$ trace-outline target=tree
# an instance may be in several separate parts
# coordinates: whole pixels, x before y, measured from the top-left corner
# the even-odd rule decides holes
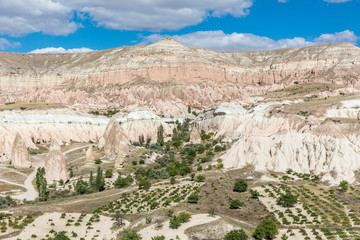
[[[181,224],[180,220],[179,219],[176,215],[175,215],[171,217],[170,220],[170,227],[173,228],[178,228]]]
[[[105,173],[105,178],[112,178],[113,174],[113,172],[109,169],[107,169]]]
[[[242,229],[238,229],[236,230],[232,230],[229,232],[224,236],[224,240],[247,240],[248,238],[247,234]]]
[[[36,178],[36,185],[39,195],[40,198],[46,201],[48,197],[47,188],[47,181],[45,177],[45,168],[43,167],[37,169]]]
[[[56,234],[54,238],[54,240],[69,240],[71,239],[67,236],[66,235],[66,231],[62,231],[57,233]]]
[[[348,189],[348,182],[346,181],[341,181],[339,185],[340,189],[342,192],[346,192]]]
[[[278,228],[276,220],[273,216],[269,215],[257,226],[253,234],[253,237],[256,239],[274,239],[275,237],[278,233]]]
[[[253,198],[258,198],[260,195],[260,193],[256,190],[251,189],[250,191],[252,199]]]
[[[199,199],[199,196],[196,194],[194,193],[190,195],[187,200],[188,203],[196,203],[194,204],[198,203]]]
[[[139,137],[139,142],[140,146],[143,146],[145,141],[144,136],[142,133]]]
[[[142,239],[141,235],[137,233],[134,229],[125,229],[121,232],[121,236],[123,236],[119,239],[124,240],[140,240]]]
[[[231,200],[230,203],[230,209],[237,209],[243,206],[245,204],[239,200]]]
[[[103,170],[99,167],[98,167],[94,185],[95,189],[95,190],[99,191],[103,191],[105,188],[105,182],[103,174]]]
[[[140,189],[149,190],[151,186],[151,182],[147,179],[142,179],[138,181],[139,190]]]
[[[188,106],[188,113],[191,113],[191,106]]]
[[[202,175],[198,175],[196,179],[197,179],[197,182],[203,182],[205,179],[206,178]]]
[[[290,191],[288,191],[284,194],[280,194],[282,195],[277,199],[277,202],[278,204],[283,206],[284,207],[290,207],[294,206],[297,202],[297,196],[293,195]]]
[[[165,145],[164,144],[164,130],[162,125],[161,124],[158,128],[157,135],[157,143],[161,146]]]
[[[247,189],[248,185],[244,180],[240,180],[236,182],[235,182],[234,186],[233,191],[238,192],[245,192]]]
[[[115,219],[117,225],[122,225],[123,223],[123,217],[124,219],[123,213],[122,215],[120,211],[116,211],[114,215],[114,219]]]

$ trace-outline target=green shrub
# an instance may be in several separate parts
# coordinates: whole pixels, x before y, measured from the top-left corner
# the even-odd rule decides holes
[[[276,219],[272,216],[267,216],[256,228],[253,234],[253,237],[256,239],[274,239],[278,233],[278,228]]]
[[[233,191],[238,192],[245,192],[247,189],[248,185],[244,180],[240,180],[236,182],[235,183],[233,189]]]
[[[106,170],[105,174],[105,178],[112,178],[113,174],[112,170],[108,169],[109,170]]]
[[[119,239],[124,240],[140,240],[142,239],[141,235],[137,233],[134,229],[124,229],[121,233],[121,238]]]
[[[247,240],[248,238],[247,234],[241,229],[237,229],[239,230],[232,230],[229,232],[224,236],[224,240]]]
[[[199,196],[196,194],[194,193],[190,195],[187,200],[188,203],[196,203],[194,204],[198,203],[199,199]]]
[[[284,207],[290,207],[294,206],[297,202],[297,196],[293,195],[291,192],[287,191],[285,194],[281,194],[281,195],[277,200],[277,202],[278,204],[283,206]]]
[[[244,204],[244,203],[239,200],[231,200],[230,203],[230,209],[237,209],[245,205]]]

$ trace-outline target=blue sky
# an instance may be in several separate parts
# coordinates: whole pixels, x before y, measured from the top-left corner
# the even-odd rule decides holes
[[[286,47],[297,47],[328,43],[349,42],[359,46],[360,40],[360,0],[217,0],[184,0],[180,1],[168,0],[105,0],[0,0],[0,51],[15,52],[71,52],[107,49],[127,45],[148,44],[166,37],[173,37],[187,45],[208,48],[216,50],[247,50],[270,49]]]

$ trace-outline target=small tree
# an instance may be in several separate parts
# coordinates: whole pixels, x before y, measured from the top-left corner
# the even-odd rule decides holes
[[[340,189],[342,192],[346,192],[348,189],[348,182],[346,181],[341,181],[339,185]]]
[[[201,175],[199,175],[196,177],[196,181],[199,182],[203,182],[205,180],[205,176]]]
[[[109,169],[107,169],[105,173],[105,177],[108,178],[112,178],[113,174],[113,172]]]
[[[256,198],[257,199],[260,195],[260,193],[256,190],[251,189],[250,191],[251,195],[252,198]]]
[[[235,183],[233,189],[233,191],[238,192],[245,192],[247,189],[248,185],[244,180],[240,180],[236,182]]]
[[[239,200],[231,200],[230,203],[230,209],[237,209],[243,206],[245,204]]]
[[[194,203],[194,204],[198,203],[199,199],[199,196],[196,194],[194,193],[190,195],[187,200],[188,203]]]
[[[124,240],[140,240],[142,239],[141,235],[137,233],[134,229],[124,229],[121,233],[121,238],[119,239]]]
[[[161,146],[165,145],[164,144],[164,130],[162,125],[161,124],[158,128],[157,135],[157,143]]]
[[[236,230],[232,230],[229,232],[224,236],[224,240],[247,240],[248,238],[247,234],[242,229],[238,229]]]
[[[97,173],[95,180],[94,186],[97,191],[103,191],[105,188],[105,182],[103,174],[103,170],[99,167],[98,166]]]
[[[44,200],[46,201],[48,197],[47,188],[47,181],[45,177],[45,168],[43,167],[37,169],[36,178],[36,186],[39,193],[39,197]]]
[[[151,182],[147,179],[142,179],[138,181],[139,190],[140,189],[149,190],[151,186]]]
[[[256,239],[274,239],[275,237],[278,233],[278,228],[276,219],[273,216],[269,215],[257,226],[253,234],[253,237]]]
[[[284,194],[281,194],[277,201],[278,204],[283,206],[284,207],[290,207],[294,206],[297,202],[297,196],[293,195],[290,191],[288,191]]]
[[[191,106],[188,106],[188,113],[191,113]]]
[[[123,223],[123,216],[120,211],[116,211],[114,215],[114,218],[117,224],[118,225],[122,225]]]
[[[142,133],[139,137],[139,142],[140,146],[143,146],[145,142],[144,136]]]

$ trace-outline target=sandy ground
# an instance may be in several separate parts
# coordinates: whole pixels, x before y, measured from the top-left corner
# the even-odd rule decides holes
[[[303,239],[307,236],[303,236],[298,229],[294,229],[291,231],[295,234],[292,236],[290,236],[290,233],[287,233],[287,229],[279,229],[279,233],[276,237],[275,240],[281,240],[282,235],[285,234],[288,238],[288,240],[305,240]],[[312,240],[315,240],[316,238],[316,237],[312,232],[310,229],[305,229],[306,232],[308,237]],[[317,231],[322,239],[327,239],[323,233],[319,230],[317,230]]]
[[[75,226],[74,224],[80,216],[80,213],[67,213],[65,218],[61,218],[61,213],[55,213],[46,213],[43,215],[36,218],[34,222],[25,228],[19,235],[8,239],[12,240],[21,239],[30,239],[39,240],[43,238],[47,238],[46,235],[53,236],[53,234],[48,232],[54,230],[57,232],[66,231],[68,236],[72,239],[78,239],[82,238],[89,239],[116,239],[118,231],[114,232],[110,229],[113,225],[113,220],[111,218],[100,215],[100,222],[93,222],[90,229],[86,225],[93,214],[87,214],[83,219],[80,226]],[[69,220],[73,220],[70,226],[66,226]],[[76,237],[72,237],[72,231],[78,235]],[[126,228],[129,224],[127,221],[125,226]],[[51,225],[53,222],[53,226]]]
[[[169,223],[169,221],[163,222],[163,226],[160,230],[155,229],[156,225],[156,224],[150,226],[141,230],[139,232],[144,240],[151,240],[152,237],[157,236],[161,236],[161,235],[165,236],[165,239],[178,239],[185,240],[189,239],[187,235],[183,232],[187,229],[194,226],[203,224],[211,222],[219,219],[220,217],[218,216],[212,217],[207,214],[199,214],[197,215],[192,215],[190,221],[186,223],[181,224],[180,228],[174,229],[170,228]]]

